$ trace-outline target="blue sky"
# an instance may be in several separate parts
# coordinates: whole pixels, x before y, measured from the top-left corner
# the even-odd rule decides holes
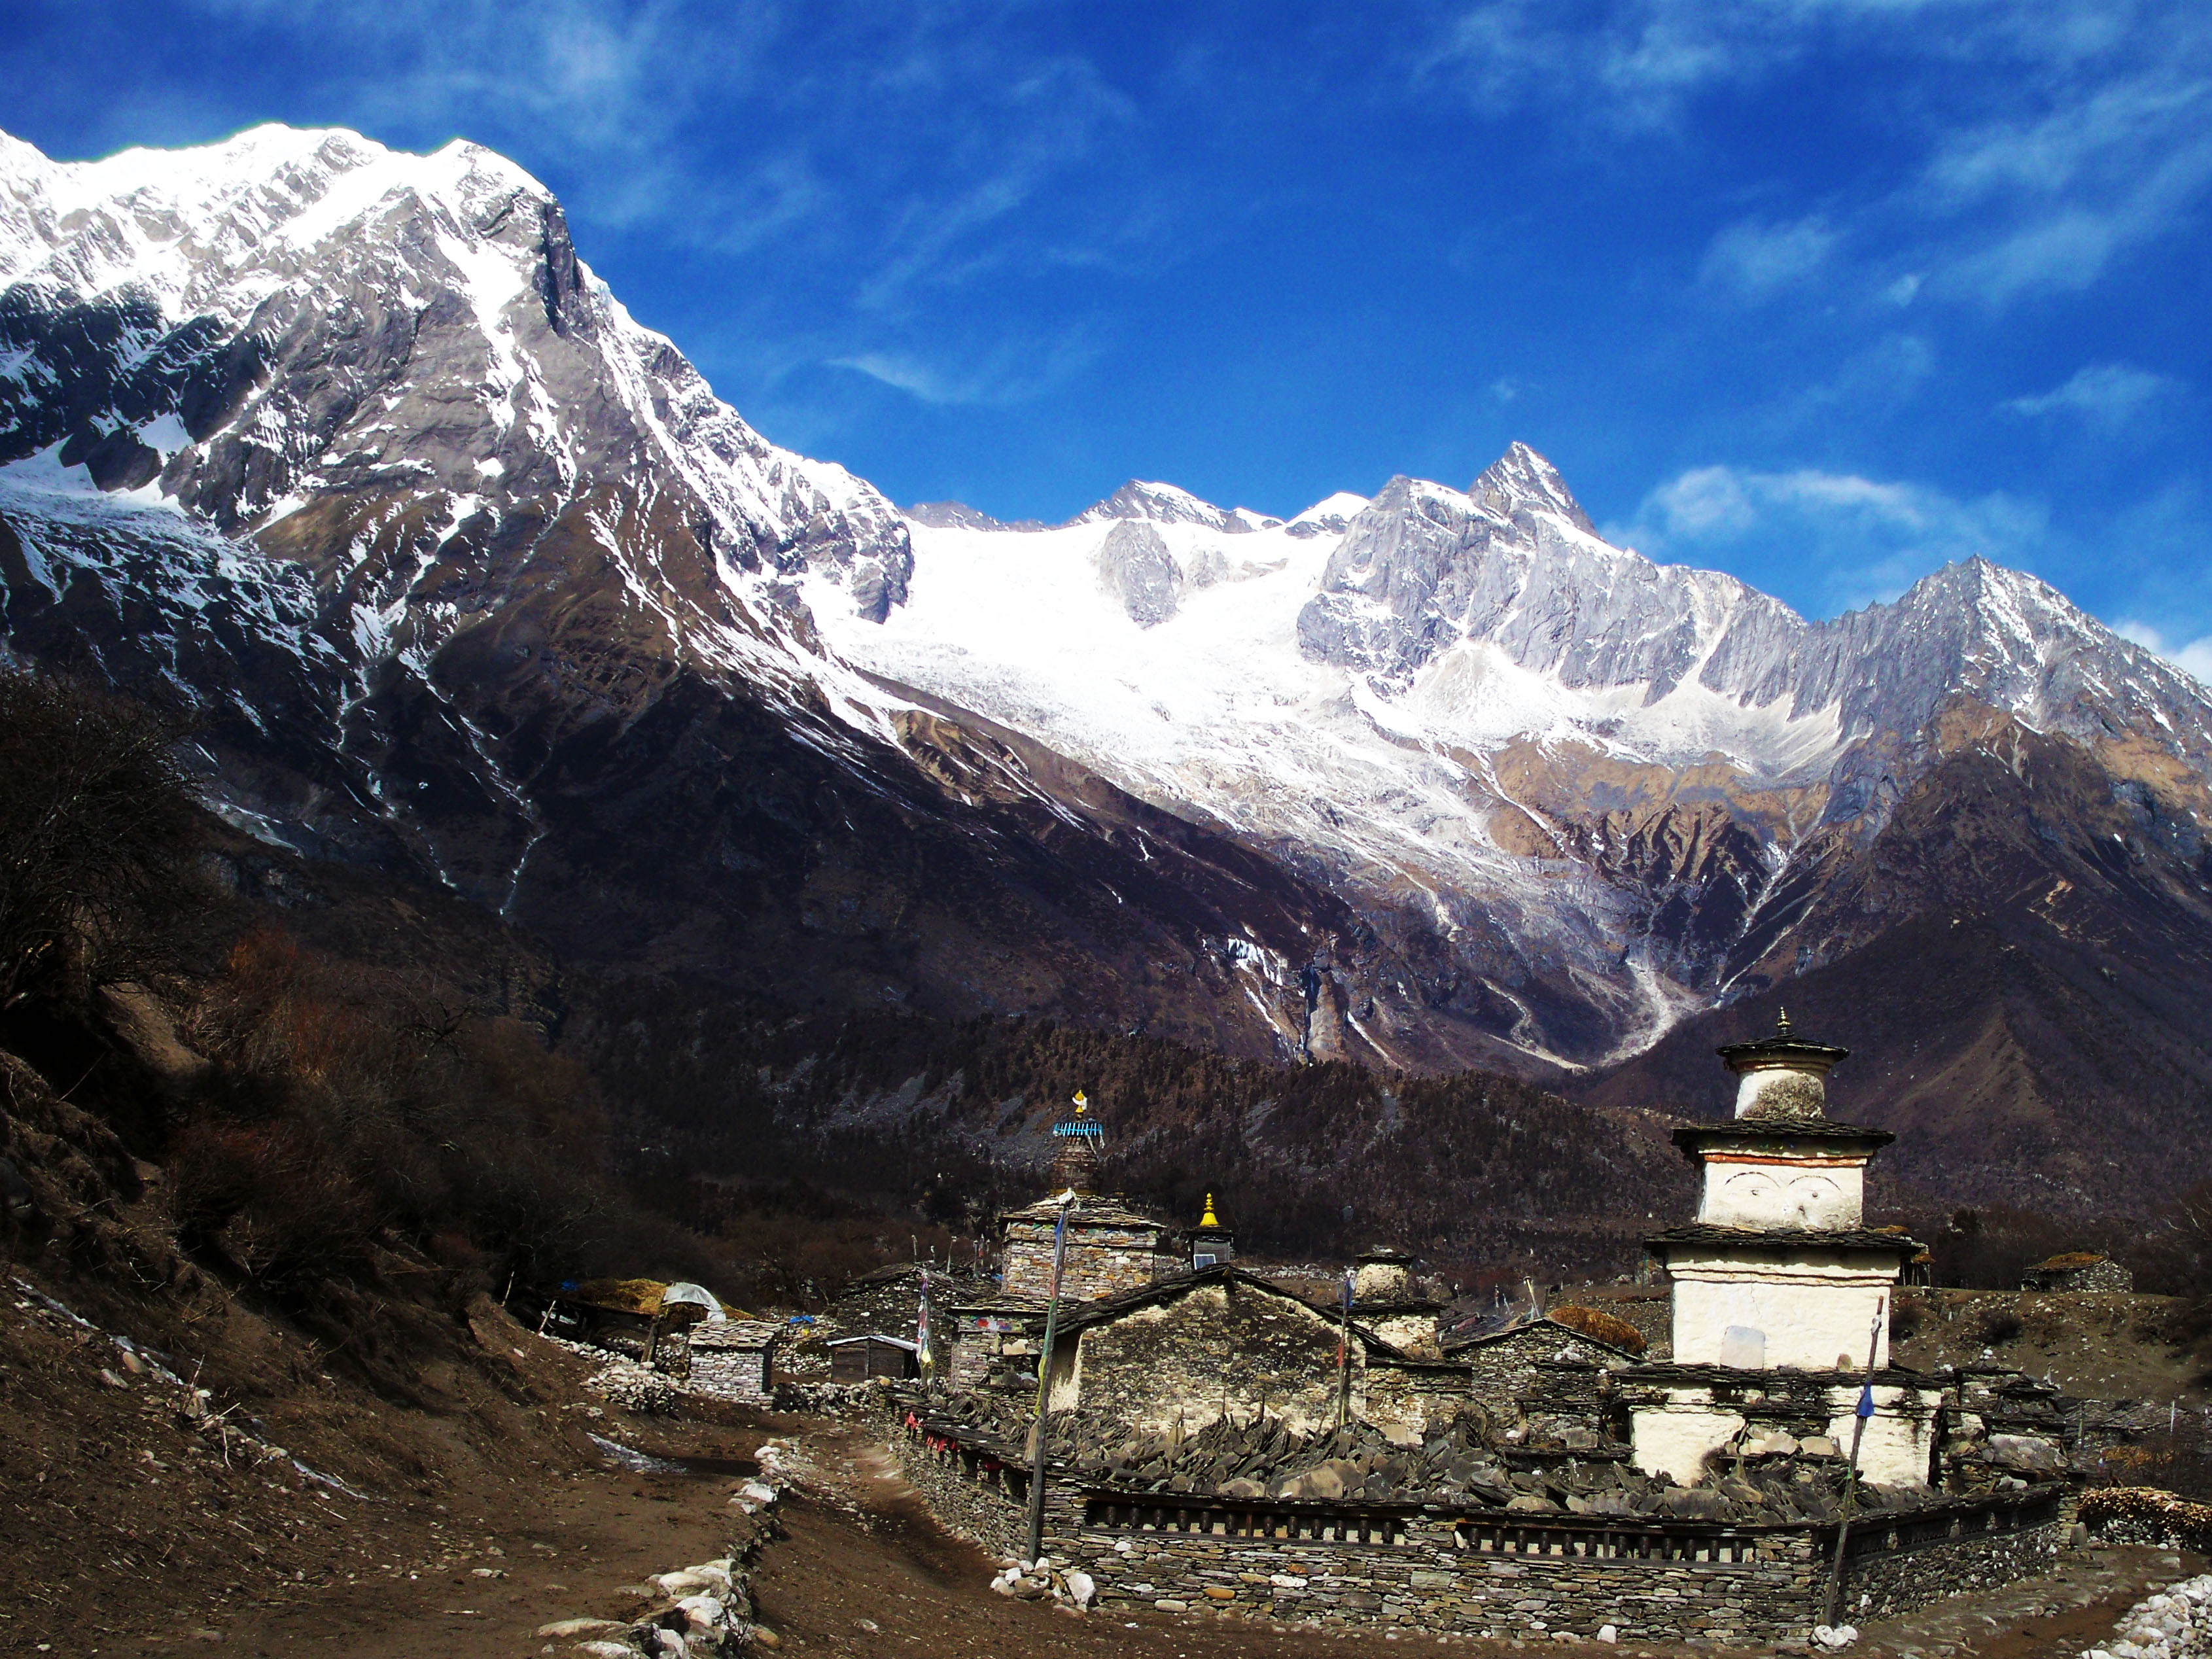
[[[641,319],[670,332],[731,402],[775,441],[843,462],[902,501],[956,496],[1002,517],[1062,518],[1134,475],[1278,514],[1406,471],[1462,485],[1516,436],[1553,457],[1601,526],[1656,556],[1726,568],[1816,616],[1889,595],[1944,560],[1978,551],[2046,576],[2081,602],[2212,676],[2212,6],[2108,0],[1474,0],[1461,3],[803,3],[258,0],[0,5],[0,125],[63,158],[211,138],[263,119],[353,126],[406,149],[466,136],[512,155],[563,196],[580,251]]]

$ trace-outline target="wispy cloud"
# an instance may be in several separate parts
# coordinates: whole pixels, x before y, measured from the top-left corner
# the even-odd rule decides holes
[[[1681,0],[1623,0],[1591,8],[1564,8],[1539,0],[1485,0],[1451,16],[1420,66],[1424,73],[1457,82],[1480,107],[1497,112],[1555,99],[1578,100],[1601,126],[1639,131],[1671,125],[1692,95],[1713,85],[1760,77],[1798,50],[1786,25],[1776,27],[1781,7],[1739,3],[1698,4]]]
[[[1078,328],[1054,340],[1003,340],[963,360],[951,364],[910,351],[881,350],[828,359],[827,366],[859,374],[927,404],[944,406],[1006,407],[1024,403],[1066,381],[1096,360],[1099,349],[1091,331]]]
[[[2112,624],[2116,632],[2154,653],[2206,685],[2212,688],[2212,635],[2196,637],[2177,636],[2139,619],[2125,619]]]
[[[2030,562],[2048,537],[2047,514],[2039,505],[1998,493],[1965,501],[1927,485],[1809,469],[1769,472],[1712,465],[1685,471],[1650,493],[1630,523],[1607,529],[1608,536],[1668,561],[1755,567],[1765,561],[1784,562],[1818,573],[1818,586],[1832,606],[1841,609],[1894,598],[1913,581],[1945,563],[1980,556],[2010,565]]]
[[[1714,237],[1700,264],[1699,279],[1706,287],[1748,301],[1760,301],[1805,283],[1825,265],[1838,238],[1822,216],[1817,215],[1780,224],[1765,224],[1747,219],[1725,228]]]
[[[2116,258],[2185,223],[2212,182],[2212,56],[2200,30],[2177,37],[2173,59],[2148,71],[2061,88],[2033,113],[1967,128],[1943,137],[1907,203],[1955,226],[1951,256],[1936,278],[1942,290],[2000,304],[2039,289],[2081,290],[2098,280]]]
[[[2039,290],[2076,291],[2097,282],[2115,260],[2187,223],[2212,185],[2212,13],[2178,0],[1606,0],[1570,8],[1524,0],[1481,0],[1442,21],[1421,72],[1452,83],[1484,114],[1544,107],[1559,115],[1559,131],[1642,144],[1654,131],[1687,131],[1698,111],[1717,98],[1753,95],[1810,66],[1880,54],[1887,118],[1879,141],[1907,150],[1901,181],[1811,219],[1731,224],[1715,235],[1700,270],[1702,284],[1759,298],[1814,274],[1858,224],[1879,228],[1881,242],[1918,244],[1924,262],[1873,285],[1893,304],[1910,303],[1922,289],[2001,307]]]
[[[2175,379],[2123,362],[2088,364],[2049,392],[2008,399],[2000,406],[2008,413],[2027,416],[2072,414],[2107,429],[2116,429],[2130,422],[2155,401],[2180,388]]]

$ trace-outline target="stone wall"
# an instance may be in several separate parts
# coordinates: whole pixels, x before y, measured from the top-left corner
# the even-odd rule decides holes
[[[2172,1492],[2153,1487],[2108,1487],[2092,1490],[2082,1496],[2079,1506],[2080,1519],[2092,1534],[2106,1542],[2148,1544],[2203,1553],[2212,1552],[2212,1506],[2184,1499]]]
[[[1443,1529],[1420,1529],[1395,1543],[1316,1542],[1145,1532],[1121,1534],[1103,1553],[1087,1551],[1082,1564],[1100,1586],[1102,1601],[1147,1603],[1167,1610],[1235,1607],[1283,1619],[1480,1636],[1550,1638],[1565,1632],[1593,1639],[1608,1625],[1625,1640],[1702,1638],[1734,1644],[1803,1638],[1818,1565],[1808,1553],[1723,1563],[1611,1560],[1571,1555],[1486,1554],[1458,1547]]]
[[[1473,1400],[1499,1421],[1510,1422],[1525,1413],[1528,1399],[1540,1392],[1550,1397],[1555,1384],[1570,1375],[1563,1367],[1588,1372],[1588,1388],[1577,1382],[1570,1386],[1570,1395],[1579,1406],[1586,1397],[1594,1401],[1596,1374],[1601,1368],[1616,1368],[1627,1363],[1623,1358],[1563,1327],[1539,1320],[1504,1334],[1456,1349],[1450,1357],[1468,1368]]]
[[[1608,1625],[1620,1640],[1701,1639],[1734,1644],[1801,1641],[1822,1613],[1833,1529],[1820,1526],[1747,1527],[1446,1510],[1433,1506],[1243,1501],[1081,1487],[1057,1474],[1047,1492],[1045,1548],[1056,1563],[1078,1565],[1097,1582],[1103,1607],[1145,1604],[1170,1612],[1227,1612],[1321,1624],[1503,1638],[1596,1637]],[[1957,1503],[1924,1518],[1878,1517],[1853,1536],[1847,1562],[1845,1617],[1889,1615],[1970,1586],[2023,1577],[2048,1559],[2067,1520],[2054,1492],[2017,1503]],[[945,1526],[1003,1555],[1018,1555],[1025,1540],[1026,1473],[947,1438],[908,1428],[891,1435],[909,1479]]]
[[[2024,1275],[2021,1288],[2029,1291],[2131,1293],[2135,1288],[2132,1271],[2106,1256],[2086,1263],[2046,1262],[2028,1269]]]
[[[1163,1231],[1156,1225],[1113,1225],[1070,1221],[1060,1286],[1063,1302],[1080,1302],[1139,1289],[1153,1282],[1164,1268],[1180,1265],[1180,1257],[1163,1258],[1157,1251]],[[1009,1221],[1004,1243],[1004,1294],[1047,1298],[1051,1285],[1054,1228],[1052,1221]]]
[[[1241,1419],[1265,1413],[1303,1434],[1336,1424],[1340,1386],[1337,1358],[1340,1332],[1335,1322],[1293,1298],[1232,1279],[1195,1286],[1185,1293],[1078,1331],[1061,1340],[1055,1359],[1052,1409],[1083,1409],[1146,1431],[1197,1431],[1227,1413]],[[1351,1338],[1350,1380],[1354,1414],[1361,1414],[1368,1384],[1365,1346],[1356,1334]],[[1390,1408],[1426,1422],[1425,1408],[1400,1382]]]
[[[759,1400],[772,1394],[771,1358],[779,1328],[770,1322],[727,1322],[695,1325],[688,1333],[689,1361],[687,1383],[691,1391],[719,1399]]]
[[[946,1381],[956,1392],[989,1388],[1033,1393],[1043,1316],[997,1312],[959,1315],[952,1340],[951,1365]]]
[[[1001,1458],[911,1431],[894,1432],[891,1440],[907,1480],[921,1493],[942,1526],[999,1556],[1021,1556],[1026,1544],[1028,1472]],[[1063,1488],[1057,1514],[1048,1516],[1048,1533],[1066,1532],[1079,1517]]]
[[[1953,1595],[2013,1582],[2045,1570],[2073,1525],[2062,1496],[2053,1492],[2015,1511],[1967,1510],[1964,1514],[1925,1519],[1881,1517],[1855,1526],[1847,1547],[1844,1605],[1841,1615],[1847,1622],[1891,1617]]]

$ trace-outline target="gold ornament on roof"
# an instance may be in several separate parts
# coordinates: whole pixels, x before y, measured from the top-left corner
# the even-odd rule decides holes
[[[1199,1224],[1201,1228],[1218,1228],[1222,1225],[1215,1213],[1213,1194],[1207,1193],[1205,1199],[1204,1212]]]
[[[1791,1025],[1786,1012],[1786,1008],[1778,1008],[1777,1032],[1778,1037],[1787,1038],[1791,1035]]]

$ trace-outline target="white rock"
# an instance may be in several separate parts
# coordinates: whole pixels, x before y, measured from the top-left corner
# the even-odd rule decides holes
[[[676,1604],[693,1630],[703,1633],[715,1632],[727,1622],[727,1609],[720,1599],[711,1593],[683,1597]]]
[[[1596,1634],[1596,1638],[1599,1642],[1606,1644],[1614,1644],[1618,1638],[1617,1626],[1608,1623],[1601,1626]]]
[[[1069,1596],[1080,1607],[1088,1608],[1095,1600],[1097,1593],[1095,1581],[1087,1574],[1079,1570],[1071,1570],[1064,1576],[1064,1584]]]

